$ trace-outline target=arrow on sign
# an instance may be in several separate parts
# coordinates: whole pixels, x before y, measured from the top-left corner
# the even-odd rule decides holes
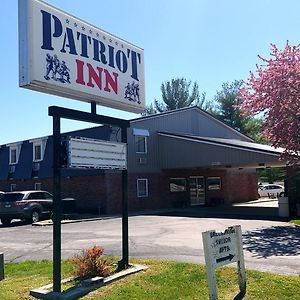
[[[216,259],[216,263],[218,263],[229,260],[230,262],[234,257],[234,255],[230,254],[227,256]]]

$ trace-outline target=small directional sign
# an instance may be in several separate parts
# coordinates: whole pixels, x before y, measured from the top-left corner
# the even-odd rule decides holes
[[[232,260],[235,256],[236,255],[229,254],[229,255],[219,258],[216,259],[216,262],[217,264],[223,262],[227,262],[227,263],[232,261]]]
[[[210,294],[209,300],[217,300],[218,298],[216,280],[215,273],[215,269],[222,266],[236,262],[237,262],[238,268],[239,285],[241,293],[244,294],[246,293],[246,279],[244,261],[241,230],[241,226],[233,226],[229,227],[222,232],[216,232],[215,230],[204,232],[202,234],[205,255],[205,259],[207,272],[209,289]]]
[[[222,232],[209,231],[207,235],[207,240],[209,251],[211,254],[211,262],[214,268],[222,266],[227,264],[232,263],[237,261],[237,249],[236,244],[237,246],[236,229],[233,227],[231,227]]]

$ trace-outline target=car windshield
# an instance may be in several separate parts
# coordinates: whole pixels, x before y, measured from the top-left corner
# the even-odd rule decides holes
[[[266,187],[264,186],[258,186],[258,190],[266,190]]]
[[[23,193],[6,193],[1,196],[3,197],[0,197],[0,201],[3,202],[14,202],[22,200],[24,195]]]

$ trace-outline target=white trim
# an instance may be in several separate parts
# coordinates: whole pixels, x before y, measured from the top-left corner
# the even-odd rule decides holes
[[[9,147],[9,165],[14,165],[18,164],[20,154],[21,150],[22,142],[17,142],[19,143],[12,143],[5,145]],[[12,162],[12,158],[11,154],[12,150],[15,150],[16,152],[16,161]]]
[[[16,191],[17,187],[17,184],[16,183],[12,183],[11,185],[10,183],[10,190],[11,192]]]
[[[22,142],[15,142],[7,144],[5,145],[8,147],[12,147],[17,146],[15,147],[20,146],[23,144],[23,140]]]
[[[135,153],[140,154],[146,154],[147,152],[147,136],[136,135],[135,134],[134,139]],[[137,137],[141,137],[144,138],[145,151],[144,152],[138,151],[137,151],[136,147],[137,149],[137,143],[136,139]]]
[[[42,143],[37,143],[33,144],[33,162],[37,162],[42,161]],[[40,147],[40,153],[37,153],[36,148],[39,147]],[[36,158],[37,154],[39,154],[39,158]]]
[[[148,197],[148,179],[146,178],[138,178],[136,182],[137,186],[137,197],[139,198],[143,198]],[[146,184],[146,194],[144,195],[140,195],[139,190],[139,181],[144,181]]]
[[[41,191],[42,189],[42,183],[40,182],[35,182],[34,185],[34,190],[37,191]],[[40,187],[38,190],[37,187],[40,186]]]
[[[17,147],[13,146],[12,146],[10,147],[9,148],[9,163],[10,165],[17,164],[18,162],[18,151]],[[13,156],[16,156],[15,157],[15,159],[13,159]],[[12,153],[16,153],[13,155],[12,155]]]
[[[29,141],[33,146],[32,154],[33,152],[32,161],[35,162],[41,162],[43,160],[45,151],[48,138],[49,137],[45,137],[41,138],[38,138],[30,140]],[[41,148],[41,158],[39,159],[35,159],[35,148],[36,146],[40,146]]]
[[[40,141],[48,140],[48,137],[50,136],[43,136],[45,137],[40,137],[31,139],[30,138],[29,143],[41,142]]]

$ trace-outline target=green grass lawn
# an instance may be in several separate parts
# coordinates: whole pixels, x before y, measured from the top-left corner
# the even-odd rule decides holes
[[[110,285],[100,288],[81,299],[101,299],[144,300],[151,299],[155,300],[198,299],[208,299],[208,292],[205,267],[200,265],[185,263],[180,263],[163,261],[145,260],[132,260],[132,262],[143,264],[149,266],[148,270],[132,275]],[[15,299],[17,300],[34,299],[29,294],[29,290],[35,288],[51,283],[52,279],[52,263],[48,261],[36,262],[12,263],[6,264],[5,269],[6,276],[5,280],[0,282],[0,299],[7,300]],[[249,299],[270,300],[274,299],[283,300],[285,299],[294,300],[300,299],[300,277],[279,275],[247,270],[247,293],[244,299]],[[232,300],[238,292],[236,268],[221,268],[217,270],[217,276],[219,295],[219,299],[228,299]],[[73,267],[70,263],[64,261],[62,264],[62,273],[64,278],[70,277]]]
[[[296,220],[291,220],[290,222],[297,225],[300,225],[300,219],[294,219]]]

